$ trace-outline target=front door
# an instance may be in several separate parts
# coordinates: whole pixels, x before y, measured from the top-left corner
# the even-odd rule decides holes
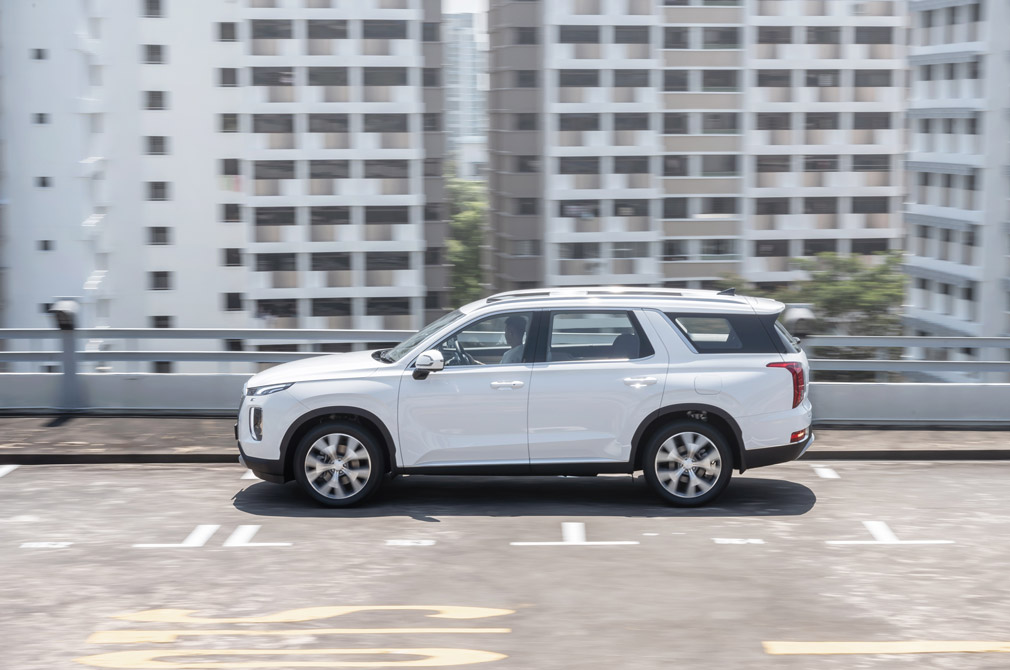
[[[413,379],[413,366],[406,370],[400,385],[398,409],[399,450],[404,467],[512,465],[528,467],[527,410],[532,369],[534,311],[503,313],[477,320],[461,328],[437,345],[446,364],[443,370],[429,374],[426,379]]]
[[[552,312],[547,320],[547,345],[543,361],[534,366],[529,407],[530,456],[532,466],[581,462],[602,463],[628,462],[633,435],[643,420],[660,407],[668,365],[668,355],[662,344],[645,329],[641,321],[630,311],[573,310]]]

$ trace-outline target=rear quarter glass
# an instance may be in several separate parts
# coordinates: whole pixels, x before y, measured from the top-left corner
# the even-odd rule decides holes
[[[699,353],[786,353],[785,345],[776,334],[774,338],[767,328],[771,327],[762,322],[763,317],[752,314],[707,314],[666,312],[666,315],[672,323],[691,343]],[[773,324],[776,315],[769,315]]]

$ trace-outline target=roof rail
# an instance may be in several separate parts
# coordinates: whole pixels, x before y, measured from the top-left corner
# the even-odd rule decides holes
[[[724,298],[740,298],[733,293],[719,293],[709,290],[614,286],[592,286],[588,287],[564,287],[549,289],[528,289],[505,292],[493,295],[486,299],[487,304],[509,300],[560,298],[569,297],[611,297],[615,298],[628,297],[657,297],[720,300],[717,296]]]

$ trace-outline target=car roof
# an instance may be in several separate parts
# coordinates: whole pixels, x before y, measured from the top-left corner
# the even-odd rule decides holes
[[[711,290],[680,289],[618,286],[580,286],[521,290],[499,293],[469,304],[460,309],[466,313],[493,308],[506,307],[510,309],[530,308],[585,307],[589,306],[609,308],[650,308],[668,311],[703,312],[776,314],[784,310],[784,305],[774,300],[737,295],[731,291],[719,292]]]

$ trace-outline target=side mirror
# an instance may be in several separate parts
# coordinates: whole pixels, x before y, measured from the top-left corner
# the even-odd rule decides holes
[[[444,360],[440,351],[436,350],[429,350],[420,354],[415,362],[415,369],[413,373],[413,378],[421,380],[425,379],[432,372],[440,371],[444,369]]]

